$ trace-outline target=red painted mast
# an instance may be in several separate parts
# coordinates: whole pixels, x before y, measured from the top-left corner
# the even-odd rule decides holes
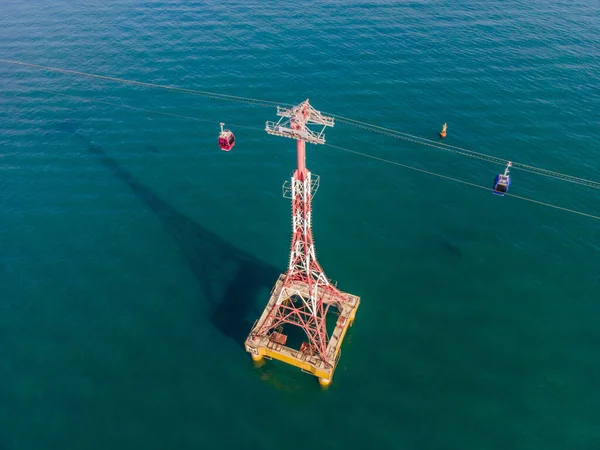
[[[328,279],[316,258],[311,225],[311,201],[318,185],[318,177],[313,177],[306,167],[305,143],[324,144],[325,140],[323,134],[325,127],[334,125],[333,118],[322,116],[320,112],[314,110],[307,100],[301,104],[291,108],[278,108],[278,113],[281,117],[278,123],[267,122],[266,131],[270,134],[291,138],[297,140],[297,167],[291,179],[284,187],[284,197],[288,193],[292,201],[292,240],[289,264],[281,292],[268,314],[266,320],[251,332],[251,336],[257,337],[268,335],[275,329],[286,324],[294,325],[303,329],[308,339],[308,350],[316,355],[327,366],[331,367],[335,359],[335,346],[328,347],[329,338],[326,328],[326,316],[330,305],[336,305],[341,310],[341,305],[348,300]],[[316,124],[323,125],[321,132],[317,133],[308,128],[307,124]],[[289,119],[283,123],[284,117]]]

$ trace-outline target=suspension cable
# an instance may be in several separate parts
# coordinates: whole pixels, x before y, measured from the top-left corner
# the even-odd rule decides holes
[[[397,162],[366,153],[360,152],[336,145],[325,143],[324,145],[338,150],[379,161],[387,164],[412,170],[429,175],[466,185],[487,191],[491,190],[487,187],[456,178]],[[36,89],[39,91],[72,98],[88,102],[97,103],[130,109],[153,114],[157,114],[210,123],[219,123],[215,121],[198,118],[199,117],[189,116],[142,108],[134,107],[120,103],[114,103],[98,100],[67,94],[41,89]],[[563,207],[522,196],[506,193],[505,195],[511,197],[574,214],[583,216],[600,221],[600,216],[595,215]],[[240,128],[258,131],[264,131],[263,129],[235,124],[230,124]]]
[[[415,143],[432,147],[492,163],[502,165],[507,165],[508,160],[443,143],[412,135],[395,130],[329,113],[325,113],[335,118],[340,122],[362,129]],[[585,179],[516,162],[512,162],[512,167],[531,173],[590,187],[600,190],[600,182]]]
[[[243,103],[258,106],[271,107],[279,105],[293,105],[283,103],[251,98],[235,96],[206,91],[195,90],[168,85],[163,85],[107,76],[52,67],[18,61],[0,59],[0,62],[8,64],[17,65],[41,69],[54,72],[93,78],[116,82],[124,84],[161,89],[187,94]]]
[[[369,158],[385,163],[413,170],[430,175],[460,183],[473,187],[486,190],[490,190],[489,188],[476,184],[430,171],[407,165],[372,155],[329,144],[324,144],[326,145],[339,150]],[[507,193],[504,195],[531,202],[571,213],[580,215],[600,221],[600,216],[598,216],[570,209],[544,202],[517,195]]]
[[[246,97],[235,96],[207,91],[196,90],[167,85],[148,83],[138,81],[58,68],[19,61],[0,59],[1,63],[41,69],[61,73],[106,80],[130,85],[161,89],[192,95],[247,104],[252,106],[267,107],[272,107],[277,105],[294,106],[290,104]],[[446,151],[500,165],[506,165],[508,160],[439,142],[380,126],[330,113],[325,113],[348,125],[396,138]],[[600,182],[577,177],[512,161],[512,167],[531,173],[593,188],[600,189]]]
[[[86,102],[103,104],[111,106],[120,107],[143,112],[150,114],[156,114],[186,119],[215,124],[219,124],[219,121],[198,118],[194,116],[190,116],[149,109],[136,107],[120,103],[114,103],[101,100],[91,99],[84,97],[68,94],[58,92],[44,89],[36,88],[37,91],[53,94],[75,99]],[[232,125],[238,128],[256,130],[257,128],[232,123],[228,122],[228,124]]]

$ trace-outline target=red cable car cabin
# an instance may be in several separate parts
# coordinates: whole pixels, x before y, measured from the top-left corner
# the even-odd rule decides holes
[[[218,140],[218,144],[222,151],[230,151],[234,147],[235,143],[235,137],[233,133],[229,130],[223,130],[224,123],[220,123],[221,131]]]

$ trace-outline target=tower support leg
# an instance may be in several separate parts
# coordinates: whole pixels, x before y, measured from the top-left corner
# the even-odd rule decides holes
[[[330,384],[340,355],[342,342],[348,328],[354,320],[360,301],[359,297],[339,291],[326,276],[316,257],[313,240],[311,223],[312,219],[311,208],[311,173],[299,166],[291,180],[292,218],[292,240],[288,270],[280,276],[275,285],[268,303],[260,318],[252,329],[246,341],[246,350],[251,353],[253,360],[259,360],[264,357],[276,359],[295,366],[318,377],[321,385],[326,386]],[[298,327],[303,330],[306,339],[298,349],[286,346],[289,327]],[[335,327],[330,333],[327,329],[327,318],[331,306],[335,307],[339,315]]]

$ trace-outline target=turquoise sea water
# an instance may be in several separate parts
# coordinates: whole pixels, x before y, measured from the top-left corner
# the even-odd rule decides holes
[[[287,264],[290,234],[289,204],[280,189],[295,165],[294,142],[266,135],[263,122],[276,119],[276,110],[0,63],[0,448],[9,450],[50,449],[341,449],[600,449],[600,291],[600,221],[509,197],[499,198],[486,191],[331,148],[308,146],[308,167],[322,179],[313,207],[316,248],[323,267],[342,289],[360,296],[362,303],[331,386],[323,391],[312,377],[273,361],[255,368],[242,342],[265,304],[274,281]],[[449,123],[446,143],[596,181],[600,165],[600,4],[596,1],[310,1],[32,2],[4,0],[0,17],[0,58],[148,82],[291,103],[310,99],[315,108],[436,140],[442,123]],[[327,132],[326,142],[489,187],[500,166],[338,124]],[[514,169],[511,193],[600,216],[598,191]],[[231,153],[220,152],[215,144],[220,120],[232,127],[239,141]],[[195,117],[199,120],[152,114],[57,94]]]

